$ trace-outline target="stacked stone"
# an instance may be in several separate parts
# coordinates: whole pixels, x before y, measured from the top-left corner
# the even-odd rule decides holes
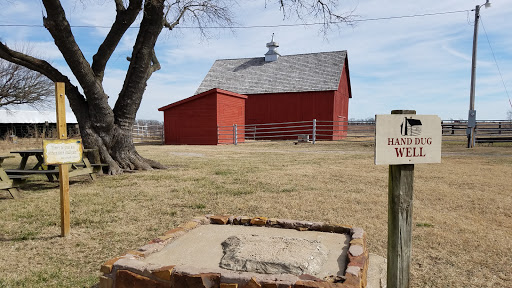
[[[196,217],[192,221],[182,224],[158,237],[136,250],[128,251],[125,255],[108,260],[102,265],[100,270],[103,274],[100,278],[100,288],[152,287],[193,288],[310,288],[318,287],[333,288],[365,288],[369,261],[369,254],[366,242],[366,232],[362,229],[344,225],[261,217],[256,217],[221,215],[207,215],[203,217]],[[213,273],[192,267],[166,266],[160,266],[143,262],[143,258],[161,250],[168,244],[198,226],[207,224],[258,226],[287,229],[295,229],[301,231],[315,231],[335,233],[350,235],[351,239],[347,255],[347,267],[344,276],[334,276],[322,279],[306,274],[297,276],[291,275],[286,275],[246,273],[239,273],[232,271],[228,271],[221,273]]]

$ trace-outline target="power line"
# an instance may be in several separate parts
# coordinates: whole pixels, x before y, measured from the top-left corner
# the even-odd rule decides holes
[[[506,86],[500,69],[491,44],[482,19],[480,17],[480,19],[482,26],[483,29],[486,36],[487,41],[491,51],[498,71],[504,88],[508,98],[510,106],[511,106],[512,109],[512,102],[510,97]]]
[[[345,23],[345,21],[334,21],[326,23],[322,22],[308,23],[288,24],[266,25],[233,26],[211,26],[207,27],[193,26],[177,26],[173,29],[242,29],[265,28],[290,27],[303,26],[310,26],[330,24],[338,24]],[[460,10],[456,11],[452,11],[432,13],[419,14],[396,16],[383,17],[360,19],[355,19],[347,22],[365,22],[374,21],[391,20],[409,18],[422,17],[443,15],[450,14],[462,13],[466,13],[470,10]],[[38,24],[0,24],[0,27],[33,27],[40,28],[45,26]],[[108,29],[112,26],[91,25],[69,25],[73,28],[103,28]],[[132,26],[131,29],[136,29],[140,28],[140,26]]]
[[[466,13],[470,10],[459,10],[457,11],[453,11],[441,12],[433,13],[417,14],[411,15],[395,16],[385,17],[373,18],[369,18],[357,20],[352,20],[355,22],[377,21],[380,20],[389,20],[407,18],[421,17],[432,16],[442,15],[449,14],[461,13],[465,12]]]

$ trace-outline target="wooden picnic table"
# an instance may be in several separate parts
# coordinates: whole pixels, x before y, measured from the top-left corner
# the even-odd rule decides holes
[[[7,190],[10,194],[12,198],[18,198],[18,191],[14,183],[14,179],[21,179],[25,178],[24,176],[14,177],[10,178],[5,171],[2,166],[3,161],[6,159],[10,158],[14,158],[14,156],[10,155],[8,156],[0,156],[0,190]]]
[[[26,168],[27,162],[30,157],[33,156],[37,159],[37,163],[31,168],[28,170],[39,170],[40,167],[41,169],[44,162],[43,153],[43,149],[30,149],[28,150],[12,151],[9,153],[14,154],[19,154],[22,158],[20,163],[17,169],[21,170],[25,170]]]
[[[6,169],[5,172],[9,175],[45,175],[49,181],[54,181],[58,176],[58,165],[50,165],[44,166],[43,149],[30,149],[28,150],[12,151],[13,154],[19,154],[22,158],[17,169]],[[88,175],[92,180],[96,179],[95,173],[99,172],[104,164],[91,164],[87,157],[87,152],[92,152],[97,149],[83,149],[82,161],[78,163],[69,164],[70,169],[69,173],[69,177],[84,175]],[[37,162],[33,167],[27,169],[27,165],[28,159],[32,156],[36,158]]]

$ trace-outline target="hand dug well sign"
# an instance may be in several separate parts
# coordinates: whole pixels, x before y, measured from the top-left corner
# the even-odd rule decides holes
[[[441,163],[441,146],[442,138],[441,119],[436,115],[395,114],[389,115],[376,115],[375,159],[375,164],[380,165],[412,164],[427,163]]]

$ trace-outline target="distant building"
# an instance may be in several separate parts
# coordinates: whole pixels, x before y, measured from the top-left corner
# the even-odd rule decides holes
[[[43,133],[49,136],[50,131],[56,129],[56,111],[37,111],[15,110],[0,110],[0,138],[6,139],[11,136],[24,137],[37,137],[42,135]],[[66,113],[66,119],[68,126],[68,135],[79,134],[76,116],[72,113]]]
[[[245,103],[245,119],[244,124],[259,124],[319,120],[330,125],[330,131],[323,134],[322,139],[334,140],[343,138],[346,134],[341,128],[336,128],[344,121],[348,121],[348,106],[351,92],[347,51],[338,51],[281,56],[276,49],[279,45],[272,40],[267,46],[269,50],[263,57],[216,60],[197,90],[196,96],[216,88],[247,96]],[[174,137],[173,130],[168,125],[168,116],[164,115],[164,121],[166,137],[166,144],[172,144],[176,141],[168,141],[167,136]],[[188,122],[203,115],[190,113],[190,117],[182,117],[179,121]],[[241,124],[227,121],[226,125]],[[209,106],[213,110],[219,106]],[[159,111],[165,111],[163,106]]]

